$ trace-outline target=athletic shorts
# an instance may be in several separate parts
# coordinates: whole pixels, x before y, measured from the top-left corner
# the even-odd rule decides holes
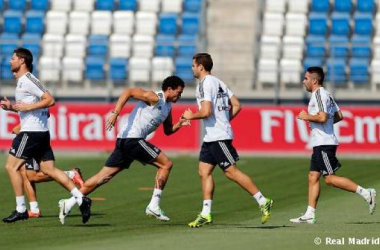
[[[214,166],[218,164],[221,169],[225,170],[230,166],[235,164],[239,160],[239,156],[236,150],[232,144],[232,140],[220,140],[222,141],[207,142],[203,142],[200,152],[199,161],[210,164]]]
[[[33,158],[31,158],[27,160],[25,164],[26,165],[26,169],[29,170],[38,171],[40,170],[39,165]]]
[[[104,166],[111,167],[120,167],[128,169],[131,163],[135,160],[139,161],[143,164],[149,164],[153,162],[158,156],[161,150],[152,144],[141,138],[118,138],[116,141],[116,145],[114,150],[107,160]]]
[[[37,162],[42,161],[46,161],[55,160],[54,154],[50,145],[50,135],[49,130],[45,132],[20,132],[14,139],[9,153],[17,158],[23,159],[27,160],[32,158],[36,160]]]
[[[337,145],[321,145],[323,146],[319,146],[313,147],[313,153],[311,158],[310,171],[315,171],[320,172],[323,176],[332,175],[341,167],[341,165],[336,157]]]

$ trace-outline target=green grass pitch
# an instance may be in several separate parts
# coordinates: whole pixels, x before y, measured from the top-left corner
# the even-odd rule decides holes
[[[253,198],[235,184],[225,178],[221,170],[217,168],[214,172],[216,188],[213,206],[214,224],[191,230],[187,225],[200,212],[202,202],[201,187],[197,172],[197,157],[175,157],[173,170],[162,197],[161,207],[172,220],[166,223],[145,216],[145,208],[151,196],[155,173],[155,168],[134,163],[129,170],[122,172],[109,183],[94,192],[90,197],[104,198],[106,200],[94,200],[92,209],[93,215],[88,224],[82,225],[79,209],[74,209],[63,227],[58,220],[58,199],[69,197],[69,193],[54,182],[37,184],[39,204],[44,217],[10,224],[0,223],[0,249],[69,249],[161,249],[165,250],[178,249],[338,249],[379,249],[379,245],[352,246],[347,243],[349,237],[364,238],[380,238],[380,210],[371,216],[364,200],[357,195],[329,187],[322,183],[321,197],[317,211],[317,225],[294,225],[289,222],[290,218],[296,217],[305,211],[307,204],[307,178],[309,158],[254,158],[242,157],[238,164],[239,168],[252,177],[264,195],[273,198],[275,202],[272,212],[272,217],[267,224],[261,226],[259,209]],[[343,166],[337,173],[352,179],[364,187],[375,187],[380,193],[380,160],[342,159]],[[62,169],[67,169],[71,166],[80,166],[86,179],[98,171],[103,165],[107,155],[87,157],[57,157],[57,165]],[[6,171],[3,166],[0,171],[0,214],[1,218],[9,215],[15,205],[14,197]],[[345,246],[332,246],[324,244],[326,237],[346,240]],[[322,239],[322,245],[315,245],[314,240],[317,236]],[[0,155],[0,163],[4,165],[5,157]]]

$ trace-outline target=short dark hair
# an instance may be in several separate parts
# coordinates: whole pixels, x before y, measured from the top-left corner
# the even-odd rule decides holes
[[[311,74],[316,74],[317,76],[318,77],[314,77],[322,87],[323,85],[324,80],[324,76],[325,76],[322,68],[321,67],[313,66],[314,67],[309,67],[307,70],[308,73]]]
[[[180,77],[172,75],[164,79],[164,81],[162,83],[162,90],[165,91],[170,87],[171,88],[174,90],[178,88],[180,86],[184,88],[185,87],[185,83],[184,82]]]
[[[204,69],[210,73],[213,67],[213,61],[211,57],[208,53],[198,53],[193,56],[193,60],[199,65],[203,65]]]
[[[14,53],[18,56],[16,57],[23,58],[25,62],[25,64],[26,66],[31,73],[33,72],[33,56],[30,50],[21,47],[16,49],[15,48]]]

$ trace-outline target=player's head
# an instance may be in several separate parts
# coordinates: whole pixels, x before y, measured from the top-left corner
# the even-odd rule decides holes
[[[210,55],[206,53],[199,53],[193,56],[192,68],[193,76],[198,79],[203,76],[204,72],[205,73],[209,74],[211,71],[213,67],[213,61]]]
[[[306,71],[305,76],[303,82],[307,91],[312,92],[316,87],[323,86],[324,77],[324,73],[322,68],[320,67],[309,67]]]
[[[32,73],[33,71],[33,56],[31,52],[27,49],[23,48],[17,48],[14,52],[10,63],[12,72],[17,72],[24,67],[30,72]]]
[[[176,76],[168,76],[162,83],[162,90],[165,92],[166,98],[167,101],[174,102],[174,103],[180,99],[182,93],[185,86],[185,84],[183,80],[180,77]]]

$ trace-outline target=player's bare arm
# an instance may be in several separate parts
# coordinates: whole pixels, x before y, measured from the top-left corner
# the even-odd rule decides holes
[[[241,106],[239,101],[237,97],[233,95],[229,100],[229,104],[231,107],[229,111],[230,122],[241,110]]]
[[[324,123],[328,120],[328,116],[326,112],[322,112],[322,111],[317,113],[316,115],[312,115],[308,114],[305,110],[302,110],[298,115],[298,119],[300,119],[306,121],[320,123]]]
[[[12,133],[17,135],[18,134],[20,133],[21,128],[21,124],[19,124],[12,129]]]
[[[53,106],[55,103],[55,101],[53,97],[49,92],[45,92],[41,97],[41,100],[38,102],[29,104],[21,102],[14,105],[14,109],[17,111],[25,112],[26,111],[34,111],[32,110],[47,108]]]
[[[201,104],[201,109],[196,113],[194,113],[189,109],[185,111],[182,117],[185,119],[189,120],[202,119],[209,117],[212,113],[211,109],[211,105],[212,105],[210,101],[202,101]]]
[[[124,91],[120,96],[116,104],[115,108],[111,113],[106,122],[106,129],[109,130],[114,126],[121,111],[129,99],[132,98],[142,101],[148,104],[149,105],[156,105],[159,100],[159,99],[156,93],[152,91],[147,91],[140,88],[129,88],[124,90]]]
[[[334,113],[334,124],[338,122],[339,122],[344,119],[342,112],[340,110]]]
[[[2,100],[0,102],[1,106],[3,110],[17,112],[17,110],[15,110],[13,105],[12,104],[7,98],[5,95]]]
[[[164,128],[164,131],[165,135],[169,135],[168,136],[176,132],[183,126],[189,126],[191,125],[189,120],[187,120],[182,117],[180,117],[178,122],[173,125],[172,120],[172,114],[170,113],[167,118],[164,122],[163,124]]]

